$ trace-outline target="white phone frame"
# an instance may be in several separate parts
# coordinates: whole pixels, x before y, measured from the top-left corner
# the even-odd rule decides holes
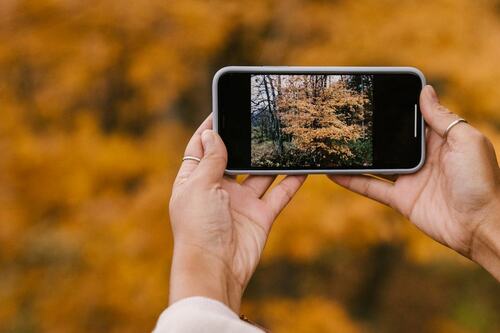
[[[215,73],[212,84],[213,129],[218,133],[218,82],[220,77],[224,74],[230,72],[257,73],[264,73],[268,72],[279,73],[319,73],[345,74],[360,73],[389,73],[398,74],[411,73],[416,75],[421,79],[422,89],[426,83],[425,75],[419,69],[412,67],[339,67],[335,66],[331,67],[314,66],[228,66],[222,68]],[[425,123],[423,117],[421,117],[421,160],[415,167],[404,169],[306,169],[294,170],[272,169],[246,170],[226,169],[225,172],[230,175],[247,174],[258,175],[283,175],[306,174],[407,174],[416,172],[424,165],[426,152],[425,145]]]

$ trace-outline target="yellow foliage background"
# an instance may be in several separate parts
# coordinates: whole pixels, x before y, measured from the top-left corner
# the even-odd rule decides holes
[[[213,73],[223,65],[406,65],[419,67],[442,96],[443,103],[486,132],[500,150],[500,2],[496,0],[399,0],[315,1],[129,0],[1,0],[0,5],[0,332],[149,332],[167,303],[171,241],[167,209],[171,184],[190,133],[210,111],[210,84]],[[243,313],[276,332],[500,332],[500,289],[497,282],[481,269],[422,235],[407,221],[389,209],[339,188],[324,177],[312,176],[275,225],[258,270],[245,295]]]

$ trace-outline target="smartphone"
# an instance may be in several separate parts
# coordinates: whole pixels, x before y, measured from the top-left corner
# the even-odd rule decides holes
[[[373,174],[402,174],[415,172],[423,166],[425,157],[425,125],[420,111],[419,96],[426,80],[421,71],[412,67],[273,67],[231,66],[220,69],[213,77],[213,129],[219,133],[227,148],[228,158],[226,173],[231,174]]]

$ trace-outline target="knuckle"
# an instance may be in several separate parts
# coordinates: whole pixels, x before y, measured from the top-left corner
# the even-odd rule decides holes
[[[287,200],[289,200],[293,197],[294,191],[290,187],[289,185],[285,183],[286,184],[281,184],[281,186],[280,187],[285,196]]]
[[[470,140],[477,144],[488,144],[488,140],[489,141],[485,135],[481,132],[476,129],[472,128],[470,128],[469,133],[468,135]]]
[[[477,144],[481,142],[483,135],[480,131],[477,130],[473,127],[465,123],[461,123],[456,125],[457,128],[453,128],[449,131],[448,135],[448,139],[450,143],[455,144],[462,144],[466,142],[474,144]]]
[[[223,164],[227,164],[227,155],[225,154],[221,155],[219,155],[219,158],[220,160]]]
[[[368,195],[370,193],[371,187],[371,182],[367,181],[362,185],[361,192],[364,195]]]
[[[227,156],[219,154],[215,154],[207,157],[209,160],[215,163],[219,164],[227,164]]]
[[[436,111],[444,115],[451,114],[453,113],[450,110],[444,106],[440,104],[437,104],[435,110],[436,108]]]

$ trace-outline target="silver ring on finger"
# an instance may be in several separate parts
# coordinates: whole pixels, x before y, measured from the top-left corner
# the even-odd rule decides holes
[[[464,123],[468,123],[465,119],[461,118],[459,118],[450,123],[446,129],[443,135],[443,139],[446,140],[447,137],[452,128],[462,122]]]
[[[199,163],[202,160],[199,158],[194,156],[188,155],[184,156],[184,158],[183,156],[182,161],[190,160],[195,161]]]

